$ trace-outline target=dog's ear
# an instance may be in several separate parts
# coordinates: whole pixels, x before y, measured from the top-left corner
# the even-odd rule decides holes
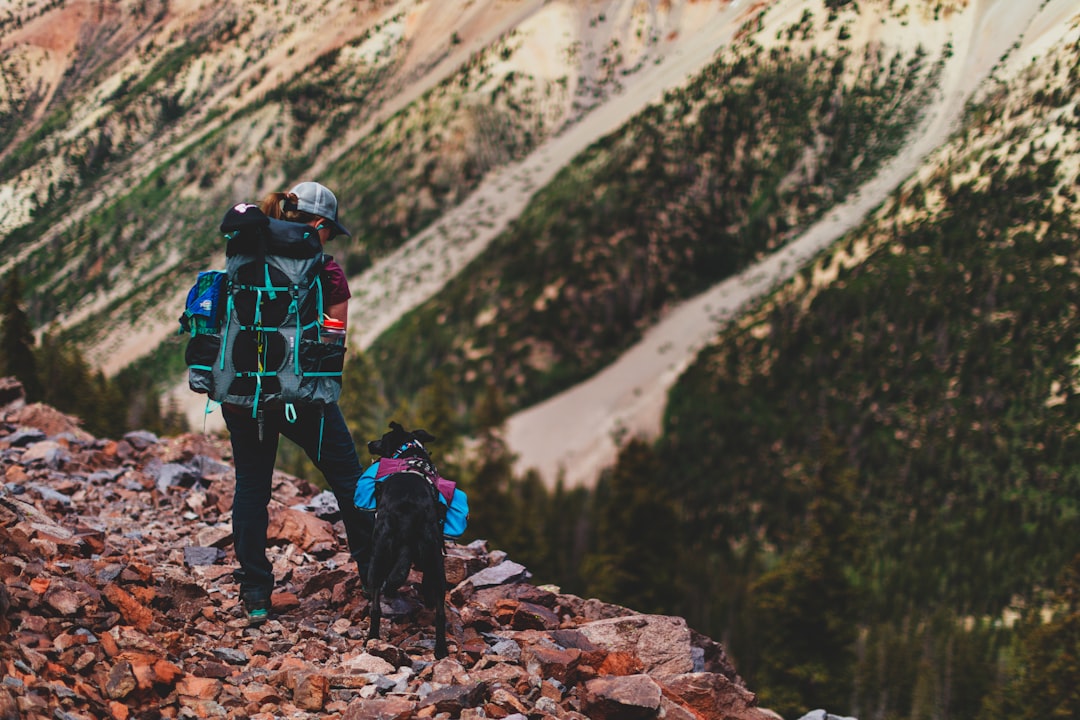
[[[417,429],[412,434],[413,438],[417,440],[422,443],[427,443],[435,441],[436,437],[432,435],[425,430],[421,429]]]
[[[389,424],[390,429],[396,431],[405,432],[404,428],[400,424],[395,421],[391,421]]]

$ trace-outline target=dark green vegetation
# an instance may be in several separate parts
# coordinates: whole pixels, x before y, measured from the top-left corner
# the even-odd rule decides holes
[[[731,627],[731,647],[746,674],[767,679],[763,689],[792,684],[799,689],[784,706],[826,702],[826,692],[861,718],[880,709],[912,718],[943,704],[953,717],[973,717],[996,669],[1003,633],[981,618],[999,618],[1014,600],[1050,583],[1080,549],[1080,443],[1075,360],[1080,334],[1077,235],[1073,218],[1053,210],[1053,182],[1035,180],[1054,163],[1021,163],[1015,172],[996,172],[986,188],[940,186],[948,211],[906,228],[884,219],[885,232],[897,227],[889,245],[821,291],[806,308],[799,300],[776,304],[759,318],[767,332],[735,332],[702,356],[671,396],[663,453],[672,458],[671,479],[687,507],[681,523],[692,553],[707,560],[711,582],[689,589],[722,613],[729,606],[744,606],[753,624]],[[775,650],[793,635],[776,627],[819,612],[818,629],[857,621],[865,634],[830,646],[817,642],[804,647],[805,678],[789,677],[793,667]],[[824,497],[838,506],[827,522],[818,513]],[[907,687],[884,702],[880,692]],[[813,672],[816,661],[832,672]],[[967,617],[977,629],[963,629]]]
[[[180,292],[200,268],[222,262],[218,220],[237,201],[257,201],[267,192],[287,189],[334,149],[331,142],[374,116],[389,92],[385,85],[401,59],[402,49],[393,44],[362,62],[356,57],[382,26],[377,25],[342,48],[322,54],[306,72],[225,113],[219,110],[194,133],[184,133],[196,112],[213,106],[211,92],[221,88],[213,82],[199,94],[183,93],[182,79],[201,63],[200,52],[232,43],[252,43],[252,29],[228,18],[192,29],[189,42],[156,55],[143,77],[126,79],[108,100],[102,120],[70,147],[58,138],[72,121],[69,109],[56,109],[21,146],[4,148],[0,174],[13,177],[55,155],[72,168],[72,175],[50,185],[46,197],[37,197],[33,221],[0,237],[0,254],[30,249],[17,267],[27,290],[27,313],[35,326],[45,325],[102,293],[113,297],[92,320],[64,332],[65,338],[82,343],[101,334],[100,319],[123,323],[137,319],[165,294]],[[319,178],[338,192],[343,218],[355,237],[352,246],[342,237],[327,249],[351,272],[357,272],[425,226],[472,190],[489,170],[523,156],[563,123],[551,98],[566,91],[562,84],[515,75],[494,76],[493,59],[510,57],[516,49],[511,36],[477,54],[461,70],[382,123],[329,166]],[[119,191],[101,189],[115,174],[126,173],[139,143],[176,134],[176,142],[163,147],[151,174]],[[35,109],[29,103],[2,116],[13,127]],[[256,188],[250,195],[237,196],[237,186],[254,177]],[[73,223],[68,219],[72,207],[94,207]],[[463,95],[490,87],[490,95],[463,101]],[[258,74],[240,83],[236,95],[262,78]],[[119,134],[131,137],[125,144],[111,140]],[[284,181],[265,178],[268,167]],[[43,242],[45,228],[58,230]]]
[[[465,419],[488,381],[505,388],[511,412],[549,396],[595,373],[631,345],[668,305],[698,293],[782,244],[852,190],[898,148],[934,85],[939,65],[919,52],[910,57],[853,54],[799,56],[787,49],[765,50],[750,43],[730,59],[717,61],[693,82],[642,113],[620,131],[600,141],[556,177],[509,230],[437,297],[380,337],[370,352],[397,397],[407,397],[425,384],[433,366],[451,375]]]
[[[118,438],[127,430],[140,428],[163,434],[174,434],[186,430],[186,421],[175,407],[162,407],[157,388],[138,367],[129,368],[111,379],[89,365],[75,344],[46,333],[38,344],[33,337],[24,307],[21,282],[15,274],[8,274],[0,284],[0,377],[12,376],[22,383],[27,403],[40,402],[81,419],[83,428],[96,437]]]
[[[535,495],[529,478],[503,482],[501,503],[532,493],[522,521],[533,525],[504,537],[514,556],[570,590],[686,617],[698,629],[723,640],[762,703],[790,718],[816,707],[861,718],[1074,718],[1080,710],[1076,572],[1080,557],[1080,262],[1080,176],[1063,162],[1080,137],[1080,63],[1075,46],[1045,88],[1011,94],[1005,89],[971,111],[964,152],[930,179],[899,191],[877,218],[822,260],[817,271],[836,270],[834,282],[813,288],[810,270],[704,352],[671,393],[663,436],[651,447],[632,441],[592,493]],[[876,249],[863,261],[845,262],[866,244]]]
[[[1080,711],[1076,575],[1080,554],[1080,377],[1076,361],[1080,340],[1080,178],[1069,158],[1080,134],[1080,62],[1073,46],[1040,88],[1005,88],[971,110],[961,152],[933,176],[897,192],[879,215],[818,263],[817,274],[835,271],[836,280],[815,288],[810,270],[705,351],[672,392],[663,436],[654,445],[632,440],[593,491],[545,491],[534,476],[514,477],[489,409],[523,403],[545,378],[492,354],[471,367],[452,353],[433,362],[430,348],[508,343],[514,327],[551,340],[579,329],[577,363],[588,364],[603,349],[605,323],[620,321],[582,291],[575,270],[601,273],[620,243],[589,243],[589,216],[573,211],[584,186],[611,218],[630,208],[642,227],[651,217],[642,205],[603,204],[623,191],[610,164],[623,137],[611,138],[563,175],[545,197],[547,212],[528,213],[472,275],[473,289],[457,285],[441,304],[410,315],[375,346],[384,392],[429,377],[424,361],[452,375],[451,402],[464,381],[476,388],[481,442],[467,461],[451,466],[476,507],[467,537],[486,537],[565,590],[688,618],[694,627],[724,641],[762,704],[792,718],[816,706],[862,718],[1074,718]],[[545,282],[561,283],[547,304],[570,297],[556,324],[533,305]],[[484,309],[517,322],[482,326],[479,336],[463,328]],[[538,275],[544,253],[554,253],[563,273],[524,283],[527,269]],[[700,201],[670,214],[688,223]],[[681,282],[707,282],[684,265]],[[529,261],[498,260],[520,250]],[[502,398],[490,388],[504,384],[512,390]],[[537,343],[522,336],[522,354]],[[522,386],[506,380],[526,374]]]

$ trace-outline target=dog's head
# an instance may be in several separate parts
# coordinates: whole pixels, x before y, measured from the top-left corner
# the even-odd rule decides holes
[[[388,425],[391,429],[379,439],[368,442],[368,449],[371,454],[387,458],[407,457],[420,455],[425,457],[429,454],[423,444],[437,439],[425,430],[419,429],[412,431],[405,430],[399,423],[393,421]]]

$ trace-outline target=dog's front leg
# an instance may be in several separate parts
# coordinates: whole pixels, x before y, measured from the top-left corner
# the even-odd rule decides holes
[[[442,541],[434,542],[429,542],[427,546],[427,555],[423,580],[423,589],[426,603],[435,611],[435,631],[436,639],[434,652],[437,660],[449,656],[446,637],[446,583]]]
[[[371,595],[369,606],[369,631],[367,637],[368,640],[379,638],[381,621],[381,605],[382,583],[376,572],[377,562],[373,557],[368,579]]]
[[[369,611],[370,625],[367,639],[379,639],[381,618],[381,592],[375,589],[372,594]]]
[[[446,616],[445,599],[440,599],[437,604],[435,609],[436,613],[435,623],[436,641],[434,653],[437,659],[441,659],[449,656],[446,637]]]

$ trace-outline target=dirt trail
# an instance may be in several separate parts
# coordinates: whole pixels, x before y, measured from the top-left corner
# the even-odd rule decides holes
[[[788,246],[743,272],[675,308],[616,362],[589,380],[508,419],[506,438],[509,448],[518,455],[517,471],[535,467],[549,486],[562,474],[567,487],[593,483],[599,470],[615,461],[618,438],[637,435],[652,438],[659,433],[668,390],[707,342],[746,306],[795,274],[807,261],[860,222],[900,184],[921,166],[929,154],[946,140],[960,118],[966,101],[1013,44],[1023,39],[1022,47],[1010,59],[1018,64],[1064,32],[1068,20],[1080,10],[1077,0],[1052,0],[1040,9],[1038,3],[1012,0],[978,0],[962,15],[953,17],[953,47],[967,50],[955,54],[949,62],[939,95],[910,144],[872,180]],[[1038,34],[1025,38],[1028,27]]]

